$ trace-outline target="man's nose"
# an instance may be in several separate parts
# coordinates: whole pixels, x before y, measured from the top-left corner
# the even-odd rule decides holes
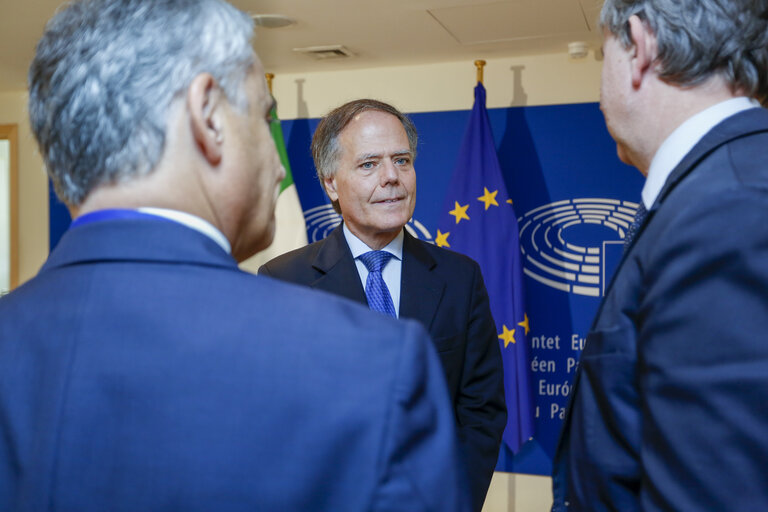
[[[379,178],[380,176],[380,182],[382,186],[389,184],[397,183],[399,179],[399,175],[398,170],[395,164],[390,160],[385,160],[380,169]]]

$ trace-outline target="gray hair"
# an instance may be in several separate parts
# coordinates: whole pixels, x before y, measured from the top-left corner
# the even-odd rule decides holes
[[[243,84],[255,61],[252,45],[253,22],[249,16],[221,0],[80,0],[69,4],[48,22],[29,71],[29,109],[31,125],[57,194],[69,206],[78,206],[96,186],[120,182],[151,173],[164,152],[168,110],[174,100],[183,94],[197,75],[206,71],[213,76],[232,105],[240,111],[247,111],[248,103]]]
[[[658,45],[657,61],[660,65],[660,77],[665,81],[683,86],[695,86],[718,74],[725,78],[734,92],[738,91],[764,102],[768,99],[768,0],[605,0],[601,13],[600,26],[619,39],[625,48],[634,46],[629,29],[628,20],[632,15],[636,15],[647,24],[656,36]]]

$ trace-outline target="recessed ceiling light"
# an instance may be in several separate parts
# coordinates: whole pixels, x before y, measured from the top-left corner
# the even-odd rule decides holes
[[[254,14],[250,16],[254,19],[256,26],[267,28],[279,28],[289,26],[295,24],[296,20],[280,14]]]

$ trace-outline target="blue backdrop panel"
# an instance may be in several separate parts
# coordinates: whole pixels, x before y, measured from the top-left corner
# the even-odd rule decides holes
[[[586,104],[490,109],[489,114],[502,171],[519,223],[527,314],[530,320],[531,372],[537,410],[534,440],[525,444],[516,456],[502,447],[498,470],[549,475],[562,417],[584,338],[621,252],[622,239],[639,200],[643,180],[638,171],[619,162],[614,143],[607,132],[597,104]],[[417,201],[414,218],[407,228],[420,239],[433,240],[447,189],[469,115],[468,110],[411,114],[419,133],[417,168]],[[307,221],[310,240],[323,238],[338,222],[317,179],[309,148],[318,119],[281,121],[293,175]],[[66,210],[52,195],[51,202],[51,248],[55,245],[70,221]]]

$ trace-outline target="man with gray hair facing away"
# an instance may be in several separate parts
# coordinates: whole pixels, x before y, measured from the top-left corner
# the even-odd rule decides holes
[[[119,512],[184,511],[463,511],[469,508],[452,413],[440,363],[425,330],[415,322],[398,323],[345,300],[240,271],[235,263],[270,244],[274,228],[274,207],[283,171],[269,130],[271,103],[260,62],[252,50],[253,21],[222,0],[85,0],[69,4],[50,21],[38,46],[29,74],[31,124],[55,187],[75,220],[37,276],[0,301],[0,507],[1,511]]]
[[[606,0],[601,14],[604,42],[601,106],[620,158],[647,176],[637,217],[625,241],[625,254],[588,335],[554,463],[553,485],[554,511],[738,511],[767,509],[768,419],[768,205],[768,112],[759,105],[768,98],[768,0]]]

